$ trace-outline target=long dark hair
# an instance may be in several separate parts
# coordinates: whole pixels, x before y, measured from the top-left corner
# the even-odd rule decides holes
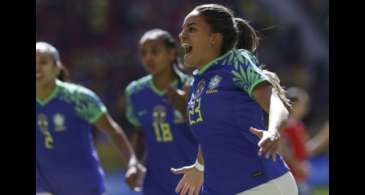
[[[210,27],[210,30],[214,33],[221,33],[223,37],[223,39],[220,53],[221,55],[227,52],[232,49],[235,45],[237,40],[238,33],[234,20],[233,11],[228,8],[221,5],[215,4],[206,4],[198,6],[193,9],[199,12],[199,13],[204,19]]]
[[[241,18],[236,18],[238,17],[234,18],[235,23],[238,30],[238,39],[236,47],[239,48],[240,48],[253,52],[255,52],[259,45],[259,37],[256,32],[254,28],[250,25],[248,21]]]
[[[277,93],[279,97],[287,108],[288,108],[289,112],[292,108],[292,103],[288,97],[287,98],[287,93],[283,86],[280,85],[280,80],[276,73],[270,71],[266,69],[263,69],[263,67],[260,68],[262,69],[264,74],[268,77],[270,83]]]
[[[57,77],[57,79],[58,79],[65,82],[71,82],[70,75],[68,69],[64,66],[62,65],[58,68],[60,68],[60,72]]]

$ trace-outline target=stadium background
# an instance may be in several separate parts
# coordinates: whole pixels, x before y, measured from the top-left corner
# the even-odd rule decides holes
[[[259,32],[261,39],[258,55],[261,62],[268,68],[277,73],[286,87],[295,86],[303,88],[309,92],[311,101],[309,111],[304,121],[308,128],[310,135],[314,135],[328,118],[329,107],[329,61],[328,57],[329,49],[329,0],[217,0],[213,1],[191,0],[135,0],[131,1],[113,0],[36,0],[36,41],[45,41],[50,43],[60,50],[62,60],[71,73],[72,81],[83,85],[95,91],[107,106],[111,114],[123,127],[127,134],[131,135],[131,127],[127,122],[124,114],[125,108],[123,93],[126,86],[129,82],[146,74],[140,62],[137,47],[138,40],[145,31],[154,28],[161,28],[170,32],[177,38],[185,15],[195,6],[204,3],[219,3],[227,6],[234,10],[236,16],[248,19]],[[123,182],[122,173],[124,165],[115,148],[111,145],[106,136],[95,130],[95,140],[101,161],[107,176],[108,194],[139,194],[131,192]],[[311,159],[312,171],[309,182],[316,187],[316,195],[328,194],[328,152],[326,152]]]

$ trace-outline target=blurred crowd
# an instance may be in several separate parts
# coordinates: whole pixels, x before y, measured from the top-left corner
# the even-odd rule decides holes
[[[132,1],[110,0],[36,0],[36,40],[49,42],[59,49],[63,63],[70,71],[72,80],[88,87],[96,92],[107,106],[110,112],[125,129],[128,133],[129,126],[124,115],[125,106],[123,97],[124,89],[129,82],[146,74],[139,59],[138,42],[141,35],[147,30],[154,28],[161,28],[170,32],[177,38],[185,15],[196,5],[212,1],[192,0],[136,0]],[[294,86],[302,88],[308,92],[310,97],[308,114],[303,119],[312,135],[328,119],[329,91],[328,31],[329,13],[328,0],[300,0],[296,1],[286,0],[277,1],[267,0],[217,0],[213,3],[219,3],[230,7],[238,17],[242,17],[249,20],[259,33],[261,40],[261,44],[257,54],[262,64],[279,75],[284,86],[289,87]],[[284,3],[289,18],[290,10],[296,10],[294,17],[300,17],[301,20],[286,20],[277,13],[287,14],[272,6],[271,2]],[[320,40],[312,43],[305,38],[306,32],[303,33],[303,29],[314,29],[310,31]],[[314,56],[309,52],[318,47],[318,41],[324,44],[327,51],[318,52]]]

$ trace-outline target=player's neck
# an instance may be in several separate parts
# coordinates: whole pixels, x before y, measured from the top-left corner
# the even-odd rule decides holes
[[[221,56],[219,53],[219,51],[215,51],[213,52],[207,53],[205,57],[199,62],[195,65],[197,67],[195,68],[201,69],[203,68],[210,63]]]
[[[45,99],[49,98],[56,86],[56,82],[54,81],[52,82],[51,82],[47,84],[41,86],[37,86],[36,89],[36,97],[41,100],[47,100]]]
[[[176,76],[173,70],[171,68],[169,71],[165,71],[157,75],[154,75],[153,78],[153,83],[157,89],[162,91],[166,89],[176,78]]]

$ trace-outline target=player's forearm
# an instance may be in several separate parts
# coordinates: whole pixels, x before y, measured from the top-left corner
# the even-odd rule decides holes
[[[132,140],[131,143],[134,149],[136,156],[140,162],[143,162],[145,157],[145,148],[144,139],[144,135],[142,131],[143,130],[136,130],[135,129],[136,133],[134,133],[131,139]]]
[[[280,130],[285,124],[288,118],[289,114],[289,112],[282,101],[281,100],[276,93],[276,92],[273,91],[271,95],[270,101],[269,120],[268,131],[280,131]]]
[[[98,119],[94,124],[98,129],[102,130],[109,135],[113,142],[120,151],[122,154],[122,158],[126,161],[128,161],[129,165],[133,164],[137,162],[134,151],[127,137],[122,129],[113,119],[109,114],[110,113],[106,113]]]
[[[204,172],[204,160],[202,154],[201,146],[199,144],[198,150],[196,162],[194,163],[193,167],[197,170],[201,172]]]
[[[112,133],[110,135],[113,142],[122,154],[122,158],[127,162],[129,163],[129,165],[137,162],[136,154],[135,153],[132,147],[132,146],[128,140],[127,137],[123,131],[119,126],[115,127],[116,130]]]
[[[308,152],[311,156],[315,155],[322,151],[327,145],[328,147],[329,139],[329,128],[328,123],[315,137],[308,141],[306,145]]]
[[[197,157],[197,161],[201,164],[204,165],[204,161],[202,153],[201,146],[199,145]]]

